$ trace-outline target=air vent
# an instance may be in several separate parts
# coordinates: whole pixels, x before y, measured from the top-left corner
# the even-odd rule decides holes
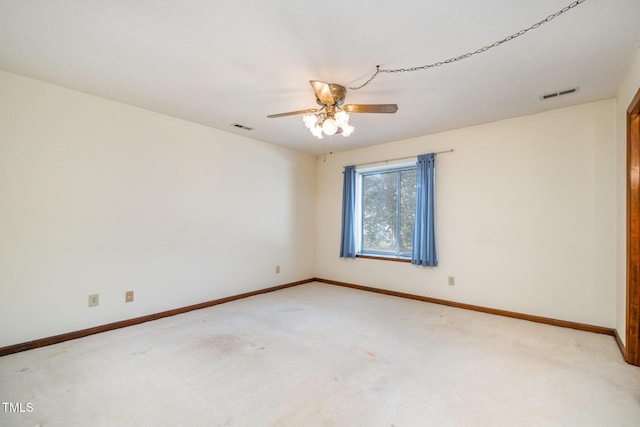
[[[545,100],[552,98],[573,93],[577,91],[578,87],[574,88],[573,88],[560,91],[546,94],[542,95],[540,99]]]
[[[246,126],[241,124],[235,123],[234,122],[231,126],[241,129],[249,131],[254,129],[254,128]]]

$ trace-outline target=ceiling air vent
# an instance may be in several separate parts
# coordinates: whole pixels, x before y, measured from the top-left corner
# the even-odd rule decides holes
[[[237,123],[233,123],[231,126],[241,129],[249,131],[254,129],[254,128],[243,125]]]
[[[576,92],[578,88],[576,87],[577,88],[573,88],[560,91],[556,92],[548,93],[541,96],[541,100],[545,100],[553,98],[564,95],[570,94]]]

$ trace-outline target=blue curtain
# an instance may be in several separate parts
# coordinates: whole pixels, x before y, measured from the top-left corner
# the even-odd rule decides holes
[[[436,253],[435,236],[434,208],[435,172],[435,154],[431,154],[418,155],[416,175],[416,209],[413,239],[412,264],[427,266],[437,266],[438,262]]]
[[[354,226],[355,220],[356,194],[356,173],[355,166],[345,166],[344,175],[342,213],[342,231],[341,238],[340,257],[351,258],[355,258],[356,254],[355,241],[355,233]]]

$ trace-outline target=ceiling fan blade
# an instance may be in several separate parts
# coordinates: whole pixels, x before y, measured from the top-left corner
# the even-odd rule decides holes
[[[319,101],[326,105],[333,105],[335,101],[331,89],[330,85],[327,83],[315,80],[311,80],[310,83],[313,88],[317,98]]]
[[[397,104],[348,104],[343,106],[344,110],[350,113],[395,113],[398,109]]]
[[[275,118],[288,116],[295,115],[305,114],[314,113],[320,110],[316,109],[304,109],[306,110],[301,110],[290,112],[281,113],[269,115],[266,117],[271,118]]]

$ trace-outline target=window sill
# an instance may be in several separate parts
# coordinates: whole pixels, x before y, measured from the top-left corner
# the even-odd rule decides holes
[[[387,261],[398,262],[407,263],[411,263],[411,259],[392,257],[376,256],[360,254],[357,254],[356,257],[357,258],[369,259]]]

